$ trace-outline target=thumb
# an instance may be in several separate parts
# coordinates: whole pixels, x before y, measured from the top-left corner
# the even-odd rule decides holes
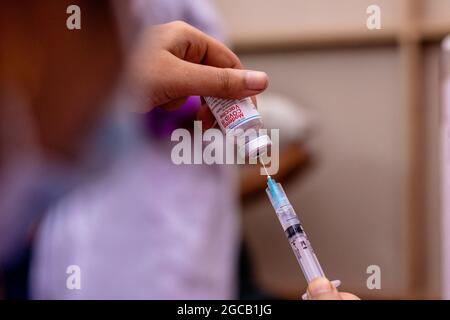
[[[178,70],[184,70],[178,76],[178,96],[185,96],[195,95],[204,96],[211,96],[223,98],[242,98],[255,95],[260,93],[266,89],[268,85],[268,77],[266,73],[258,71],[247,70],[227,68],[219,68],[205,65],[201,65],[188,62],[185,62],[184,69],[179,68]]]
[[[337,290],[334,286],[328,279],[324,278],[315,278],[308,286],[307,292],[309,299],[316,300],[341,300],[341,297]]]

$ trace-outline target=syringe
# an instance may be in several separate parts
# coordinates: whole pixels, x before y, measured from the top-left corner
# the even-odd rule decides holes
[[[278,183],[268,175],[267,178],[267,186],[266,191],[273,207],[293,250],[299,264],[308,283],[309,283],[314,279],[320,277],[326,277],[313,250],[300,222],[281,185]],[[336,288],[341,284],[339,280],[331,281]],[[305,295],[303,297],[305,300]]]

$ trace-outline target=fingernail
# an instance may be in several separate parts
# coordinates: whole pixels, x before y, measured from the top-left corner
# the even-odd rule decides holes
[[[311,297],[314,297],[326,293],[331,293],[334,289],[331,283],[325,278],[317,278],[311,282],[308,288],[308,291]]]
[[[246,88],[252,90],[262,90],[266,88],[267,87],[268,77],[266,73],[257,71],[247,71],[245,76],[245,80]]]

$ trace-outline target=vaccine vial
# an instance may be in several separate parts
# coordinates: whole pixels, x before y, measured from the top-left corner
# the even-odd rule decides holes
[[[242,146],[238,145],[238,151],[241,157],[254,159],[266,153],[268,148],[271,144],[270,136],[263,134],[259,134],[259,129],[263,128],[263,124],[261,116],[250,98],[236,99],[224,99],[213,97],[203,97],[217,121],[220,128],[226,134],[235,136],[239,139],[243,134],[246,142]],[[245,135],[251,130],[252,134]]]

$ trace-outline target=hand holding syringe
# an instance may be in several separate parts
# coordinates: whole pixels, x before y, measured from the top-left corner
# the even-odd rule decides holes
[[[284,230],[308,284],[316,278],[325,277],[325,275],[320,265],[308,239],[298,218],[281,185],[278,183],[267,174],[267,186],[266,191],[279,220]],[[338,280],[331,282],[336,287],[340,286],[340,281]],[[302,298],[306,300],[307,296],[306,294]]]

